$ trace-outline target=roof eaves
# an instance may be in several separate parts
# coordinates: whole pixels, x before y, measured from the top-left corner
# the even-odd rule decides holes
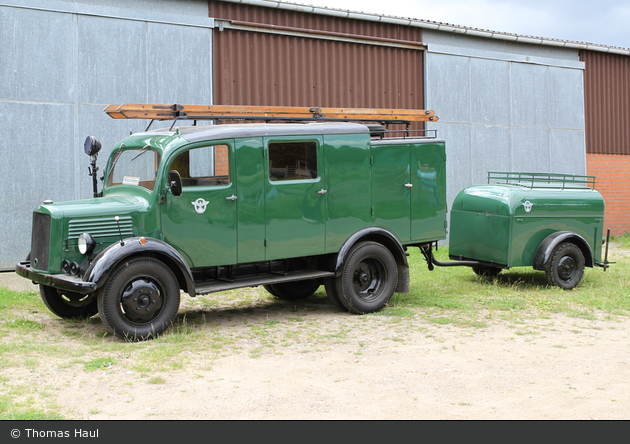
[[[630,55],[630,49],[589,43],[514,34],[468,27],[439,22],[374,14],[357,11],[342,10],[331,8],[270,0],[220,0],[222,1],[287,10],[361,20],[416,27],[433,30],[501,40],[521,43],[560,47],[575,49],[580,49],[624,55]]]

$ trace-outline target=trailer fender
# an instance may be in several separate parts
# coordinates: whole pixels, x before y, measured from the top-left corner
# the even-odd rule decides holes
[[[84,281],[95,283],[97,289],[102,287],[118,264],[130,257],[140,256],[153,257],[165,263],[173,272],[178,280],[179,287],[191,295],[195,296],[195,285],[191,270],[182,256],[171,246],[157,239],[149,238],[133,237],[115,243],[100,252],[93,260],[83,276]]]
[[[584,257],[586,266],[593,267],[593,255],[590,247],[587,241],[582,237],[576,233],[565,231],[560,231],[550,235],[542,241],[537,250],[534,259],[533,268],[536,270],[544,270],[545,265],[549,260],[554,249],[557,245],[563,242],[571,242],[580,248]]]
[[[400,293],[409,293],[410,279],[407,255],[404,248],[395,235],[385,229],[377,227],[370,227],[361,230],[355,233],[347,239],[340,249],[336,259],[335,270],[336,276],[340,276],[343,265],[347,257],[351,250],[358,242],[369,241],[377,242],[388,248],[395,258],[398,268],[398,280],[395,292]]]

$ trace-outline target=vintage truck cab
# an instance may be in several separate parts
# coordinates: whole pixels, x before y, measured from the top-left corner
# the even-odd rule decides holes
[[[16,273],[39,284],[42,298],[52,312],[63,318],[87,318],[99,313],[107,329],[119,338],[138,341],[164,333],[177,314],[182,290],[192,296],[261,284],[274,296],[287,299],[308,297],[323,284],[329,297],[340,309],[360,314],[381,310],[395,292],[409,292],[409,277],[406,248],[427,246],[446,238],[446,177],[444,141],[433,137],[409,137],[407,129],[401,137],[384,138],[385,128],[365,123],[371,120],[383,124],[437,119],[431,111],[422,111],[410,116],[379,112],[366,118],[363,110],[339,110],[343,117],[331,117],[331,110],[308,110],[313,116],[289,119],[283,114],[275,115],[281,122],[218,124],[230,110],[240,119],[255,118],[248,111],[204,108],[201,114],[191,107],[131,106],[107,107],[112,118],[135,113],[136,118],[187,118],[215,120],[213,125],[174,126],[132,134],[114,146],[104,168],[102,193],[94,189],[94,198],[72,202],[44,202],[34,210],[32,246],[29,260],[17,265]],[[84,149],[93,159],[91,174],[96,177],[97,140],[88,137]],[[267,109],[263,118],[272,119]]]

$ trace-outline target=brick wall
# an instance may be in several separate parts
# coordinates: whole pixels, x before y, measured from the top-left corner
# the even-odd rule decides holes
[[[621,235],[630,231],[630,155],[602,154],[587,154],[587,174],[596,176],[595,188],[600,192],[604,199],[605,203],[605,210],[604,229],[610,229],[612,235]]]
[[[224,145],[219,145],[215,147],[215,176],[229,176],[229,168],[228,151],[228,147]]]

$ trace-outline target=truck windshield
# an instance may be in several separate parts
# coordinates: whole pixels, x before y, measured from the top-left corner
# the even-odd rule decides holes
[[[119,185],[131,185],[143,187],[151,191],[154,189],[157,169],[159,164],[160,157],[158,153],[145,146],[144,148],[130,149],[131,148],[120,149],[114,154],[111,171],[108,177],[107,186],[109,187]]]

